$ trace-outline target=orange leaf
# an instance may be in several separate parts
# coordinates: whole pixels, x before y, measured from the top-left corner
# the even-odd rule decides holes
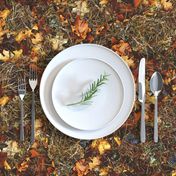
[[[121,56],[125,56],[129,54],[128,53],[132,51],[130,45],[126,42],[122,40],[120,40],[119,43],[112,46],[112,49],[116,52]]]
[[[85,20],[81,20],[79,16],[77,16],[75,22],[74,26],[71,26],[72,30],[72,32],[76,34],[77,36],[83,40],[86,39],[87,35],[91,30],[88,25],[88,24]]]
[[[40,156],[40,155],[35,149],[31,149],[33,150],[30,150],[31,156],[33,158]]]
[[[134,2],[134,7],[136,8],[140,5],[141,1],[142,0],[134,0],[133,4]]]
[[[89,166],[86,162],[85,159],[80,159],[82,160],[77,161],[75,167],[72,169],[77,172],[77,176],[82,176],[87,175],[89,171],[87,170],[89,170]]]
[[[7,96],[2,96],[4,97],[0,98],[0,106],[4,106],[5,105],[9,102],[10,98]]]

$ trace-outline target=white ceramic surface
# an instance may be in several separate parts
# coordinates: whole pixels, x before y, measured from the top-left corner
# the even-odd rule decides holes
[[[134,104],[135,98],[135,85],[132,73],[126,63],[116,53],[109,49],[105,47],[99,45],[93,44],[79,44],[81,45],[76,45],[68,48],[64,50],[55,56],[50,62],[47,66],[43,74],[40,85],[40,99],[42,107],[49,121],[59,130],[63,133],[69,136],[80,139],[94,139],[103,137],[108,135],[112,133],[121,127],[127,119],[131,112]],[[114,66],[112,67],[115,71],[118,70],[119,76],[122,82],[124,89],[124,100],[117,117],[116,117],[109,123],[103,128],[96,130],[92,130],[88,131],[84,130],[80,130],[72,127],[65,123],[59,116],[55,110],[52,102],[51,93],[53,82],[58,72],[68,63],[76,58],[80,58],[84,59],[89,58],[95,58],[108,64]]]
[[[123,102],[123,88],[122,83],[117,73],[110,66],[103,62],[95,59],[77,59],[64,66],[63,68],[57,75],[54,81],[52,91],[52,96],[53,104],[57,113],[62,119],[64,121],[71,126],[78,129],[85,130],[96,130],[103,127],[115,117],[118,113]],[[67,106],[68,104],[77,102],[81,100],[81,94],[86,92],[89,88],[91,84],[99,78],[101,74],[105,74],[103,73],[109,74],[108,79],[105,84],[101,86],[95,96],[92,98],[90,103],[83,105]]]

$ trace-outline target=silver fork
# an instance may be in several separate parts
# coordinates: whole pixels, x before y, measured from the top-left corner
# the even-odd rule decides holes
[[[23,100],[26,93],[26,83],[25,78],[21,79],[23,78],[19,78],[18,81],[18,92],[20,99],[20,109],[21,113],[20,122],[20,141],[24,141],[24,121],[23,123],[24,119],[24,106],[23,104],[24,100]]]
[[[29,79],[29,84],[32,90],[32,108],[31,112],[32,116],[31,123],[31,143],[34,143],[35,139],[35,95],[34,91],[37,85],[37,74],[36,70],[31,67],[30,66]]]

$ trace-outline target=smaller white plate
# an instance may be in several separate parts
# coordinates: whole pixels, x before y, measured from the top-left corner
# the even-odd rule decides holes
[[[117,73],[110,66],[103,62],[95,59],[77,59],[64,66],[63,68],[57,75],[54,81],[52,89],[52,99],[54,107],[59,116],[68,124],[73,127],[82,130],[96,130],[102,128],[116,116],[120,110],[123,102],[123,86],[121,81]],[[105,84],[100,87],[98,92],[97,92],[95,97],[93,97],[91,103],[86,105],[67,106],[68,104],[78,102],[81,98],[81,94],[87,91],[91,83],[97,80],[100,76],[100,75],[105,73],[108,74],[108,79]]]

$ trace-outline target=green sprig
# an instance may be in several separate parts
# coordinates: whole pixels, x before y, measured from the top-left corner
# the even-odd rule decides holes
[[[99,87],[106,83],[106,82],[108,79],[109,74],[108,76],[105,72],[104,74],[101,74],[99,78],[91,84],[90,85],[89,89],[84,93],[82,93],[82,97],[80,101],[73,103],[67,105],[67,106],[80,105],[86,105],[92,102],[90,101],[95,95],[96,97],[96,93],[99,91]]]

